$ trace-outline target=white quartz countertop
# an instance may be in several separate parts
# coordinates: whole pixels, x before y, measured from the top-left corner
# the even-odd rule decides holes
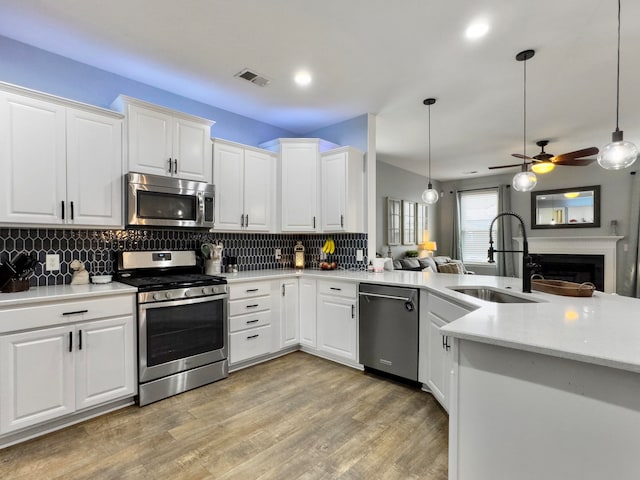
[[[137,288],[116,282],[105,284],[71,285],[55,285],[49,286],[33,287],[26,291],[13,293],[0,293],[0,308],[10,306],[34,304],[44,302],[67,300],[81,298],[114,295],[128,293],[133,294],[137,292]]]
[[[381,273],[341,270],[330,271],[312,270],[298,271],[291,269],[243,272],[226,275],[230,284],[243,281],[266,280],[282,277],[305,276],[321,279],[343,280],[364,283],[376,283],[427,289],[472,310],[469,314],[443,327],[441,331],[451,337],[529,351],[632,371],[640,372],[640,299],[596,292],[592,297],[566,297],[536,292],[525,294],[521,292],[521,279],[475,275],[457,275],[428,272],[388,271]],[[487,286],[505,290],[512,294],[534,300],[539,303],[500,304],[487,302],[453,291],[447,287],[462,286]]]

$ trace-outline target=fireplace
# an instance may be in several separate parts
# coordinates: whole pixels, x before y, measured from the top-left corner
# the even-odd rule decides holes
[[[532,253],[537,264],[539,264],[538,273],[542,274],[545,279],[562,280],[579,283],[589,282],[594,284],[599,291],[604,291],[604,255],[564,254],[538,254]]]
[[[541,254],[559,254],[561,257],[573,255],[588,256],[602,256],[604,264],[603,268],[604,282],[604,287],[598,286],[598,289],[608,293],[612,293],[616,292],[616,264],[617,242],[624,237],[621,236],[547,236],[543,237],[528,237],[529,251]],[[523,237],[514,238],[518,243],[520,249],[522,249]],[[519,265],[522,260],[521,254],[519,254]],[[596,281],[592,283],[598,285]]]

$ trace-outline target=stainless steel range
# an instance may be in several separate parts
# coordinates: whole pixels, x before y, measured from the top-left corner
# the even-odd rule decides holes
[[[138,288],[138,377],[139,385],[138,404],[142,406],[218,380],[228,376],[227,316],[228,290],[226,279],[202,274],[194,251],[127,251],[118,253],[116,280]]]

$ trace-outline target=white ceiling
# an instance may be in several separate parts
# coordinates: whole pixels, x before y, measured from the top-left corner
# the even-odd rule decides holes
[[[485,176],[489,165],[514,163],[510,153],[522,153],[523,64],[514,60],[517,52],[531,47],[537,54],[528,64],[528,154],[536,154],[535,139],[551,139],[548,151],[557,154],[607,143],[615,124],[615,58],[617,6],[615,0],[429,0],[109,0],[1,0],[0,5],[0,34],[191,98],[302,134],[366,113],[377,114],[377,155],[381,160],[424,175],[427,169],[427,108],[421,103],[426,96],[439,99],[432,109],[432,177],[440,181],[464,177],[469,170]],[[634,23],[640,16],[640,1],[623,0],[621,122],[626,138],[640,145],[640,31]],[[232,76],[246,66],[272,79],[270,86],[262,89]],[[492,26],[486,37],[472,43],[463,36],[468,23],[482,18]],[[291,81],[295,71],[304,66],[314,74],[312,86],[299,89]]]

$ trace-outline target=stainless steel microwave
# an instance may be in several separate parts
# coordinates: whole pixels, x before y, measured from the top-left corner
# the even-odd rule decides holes
[[[214,209],[215,187],[209,183],[131,172],[126,175],[127,191],[127,226],[140,226],[213,228],[214,223]]]

